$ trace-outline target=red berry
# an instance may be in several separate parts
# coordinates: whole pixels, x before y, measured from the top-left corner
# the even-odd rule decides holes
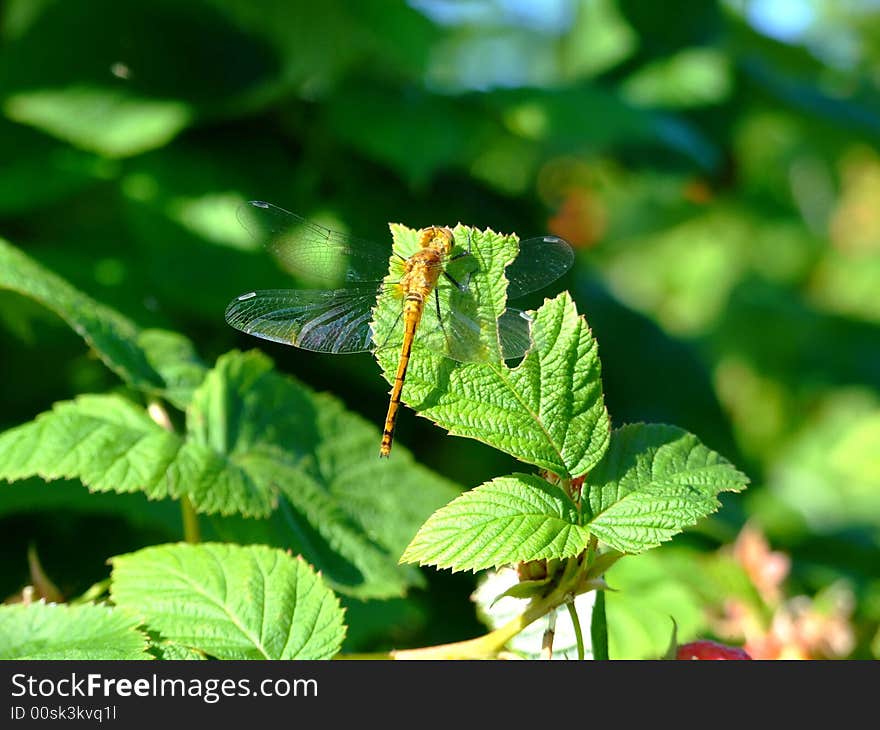
[[[741,648],[728,646],[714,641],[706,640],[700,640],[684,644],[678,647],[676,655],[676,660],[751,660],[749,654]]]

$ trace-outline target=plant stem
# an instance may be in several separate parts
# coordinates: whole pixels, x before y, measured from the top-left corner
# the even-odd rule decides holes
[[[415,649],[391,651],[391,656],[396,659],[485,659],[494,658],[509,640],[529,625],[560,605],[562,597],[555,591],[548,596],[532,602],[524,612],[501,627],[483,636],[471,640]]]
[[[110,579],[109,577],[94,584],[87,589],[81,595],[71,599],[69,603],[73,605],[96,602],[100,598],[108,592],[110,584]]]
[[[180,500],[184,539],[187,543],[196,544],[201,540],[198,515],[189,499],[184,495]],[[152,420],[167,431],[174,433],[174,427],[170,417],[164,405],[158,399],[151,399],[148,405],[147,411]]]
[[[551,660],[553,652],[553,643],[555,635],[555,628],[557,609],[553,609],[548,616],[548,625],[542,637],[542,648],[541,657],[542,659]]]
[[[593,656],[595,660],[609,660],[607,627],[605,605],[605,594],[604,590],[597,590],[591,618],[591,640]]]
[[[595,589],[595,587],[586,588],[581,584],[582,568],[577,558],[569,558],[565,563],[559,583],[553,591],[544,597],[533,599],[523,613],[499,628],[483,636],[470,640],[441,645],[403,650],[392,650],[390,654],[393,659],[484,659],[496,658],[508,641],[532,623],[563,605],[572,601],[576,593]]]
[[[578,660],[584,661],[585,657],[585,650],[581,625],[574,601],[573,600],[566,603],[574,630],[576,639]]]
[[[183,496],[180,503],[183,526],[183,531],[184,539],[187,543],[194,544],[198,544],[201,540],[200,528],[198,515],[188,497]]]

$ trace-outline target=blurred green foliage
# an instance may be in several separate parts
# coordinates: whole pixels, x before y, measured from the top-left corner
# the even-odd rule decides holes
[[[370,356],[329,357],[248,339],[224,325],[226,302],[244,290],[290,286],[290,281],[239,227],[234,210],[244,199],[261,198],[361,235],[386,241],[389,220],[412,226],[461,223],[524,235],[551,232],[568,238],[579,252],[575,268],[565,281],[598,340],[606,402],[615,425],[639,420],[679,424],[749,472],[753,486],[675,548],[709,555],[750,519],[793,561],[785,592],[812,596],[841,581],[853,597],[854,656],[868,657],[880,647],[880,156],[880,12],[870,0],[677,0],[660,4],[633,0],[305,1],[219,0],[138,2],[7,0],[0,13],[0,234],[97,301],[118,309],[140,327],[183,331],[208,362],[230,348],[261,347],[285,370],[316,388],[332,390],[349,408],[377,423],[383,413],[387,387]],[[155,522],[135,516],[147,503],[110,508],[56,485],[49,497],[29,481],[32,499],[19,484],[0,491],[0,591],[7,596],[27,581],[26,544],[37,542],[44,567],[69,595],[106,576],[105,557],[157,541]],[[53,313],[16,294],[0,292],[0,429],[22,424],[58,401],[118,384]],[[360,647],[460,639],[479,630],[468,598],[473,578],[430,573],[428,588],[391,602],[350,602],[351,643]],[[423,418],[403,417],[397,436],[422,462],[466,489],[513,468],[512,459],[472,441],[450,438]],[[675,593],[704,608],[713,602],[689,585]],[[620,579],[639,585],[636,559]],[[706,631],[688,608],[686,628]]]

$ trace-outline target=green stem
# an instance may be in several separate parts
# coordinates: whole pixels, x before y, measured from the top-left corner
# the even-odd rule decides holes
[[[604,590],[597,590],[591,618],[591,640],[593,656],[595,660],[609,660],[607,627],[605,605],[605,594]]]
[[[396,650],[391,652],[392,657],[396,659],[484,659],[494,658],[508,641],[532,623],[560,605],[565,598],[558,590],[545,597],[531,602],[523,614],[516,617],[501,627],[483,636],[470,640],[442,645],[406,650]]]
[[[198,515],[188,497],[183,496],[180,503],[183,526],[183,531],[184,539],[187,543],[196,544],[201,541],[201,535]]]
[[[199,543],[201,539],[198,515],[188,497],[184,496],[180,499],[184,541],[188,543],[195,544]],[[174,427],[170,417],[164,405],[157,399],[150,399],[147,410],[152,420],[167,431],[174,433]]]
[[[395,659],[489,659],[497,657],[508,641],[537,620],[572,600],[581,578],[581,566],[576,558],[570,558],[566,562],[556,588],[546,596],[532,600],[524,612],[499,628],[485,635],[470,640],[441,645],[403,650],[392,650],[389,655]]]
[[[553,644],[555,636],[556,608],[548,613],[548,625],[542,637],[542,645],[541,658],[547,660],[552,660],[553,650]]]
[[[109,577],[92,585],[83,593],[79,596],[70,600],[69,603],[73,605],[98,602],[96,601],[107,594],[110,586],[110,579]]]
[[[578,659],[582,661],[585,659],[585,651],[582,630],[574,600],[567,602],[567,607],[571,621],[572,621],[576,639]]]

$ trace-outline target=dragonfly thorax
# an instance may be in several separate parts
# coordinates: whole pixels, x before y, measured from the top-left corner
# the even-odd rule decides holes
[[[454,236],[452,230],[447,227],[432,226],[421,230],[420,235],[419,244],[421,249],[427,249],[435,251],[443,256],[449,255],[453,249],[454,243]]]

